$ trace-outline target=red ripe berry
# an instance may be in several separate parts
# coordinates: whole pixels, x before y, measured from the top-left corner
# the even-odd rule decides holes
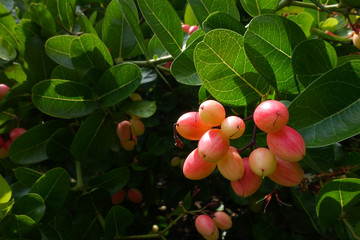
[[[188,33],[189,33],[190,25],[186,24],[182,24],[182,27],[183,31],[187,32]]]
[[[198,112],[188,112],[182,115],[181,115],[176,124],[176,129],[179,134],[183,137],[190,140],[199,140],[205,132],[206,132],[212,128],[208,125],[203,122],[200,117]]]
[[[211,129],[204,133],[203,135],[199,141],[198,144],[198,150],[201,157],[203,159],[209,162],[216,162],[220,160],[221,158],[225,156],[228,151],[230,144],[230,142],[228,138],[224,135],[220,129]]]
[[[130,188],[127,193],[127,196],[130,201],[134,203],[140,203],[143,201],[143,197],[142,194],[139,189],[135,188]]]
[[[195,221],[195,226],[197,230],[201,235],[206,236],[210,236],[214,234],[217,228],[214,222],[210,216],[204,214],[197,216],[197,217]]]
[[[131,140],[132,133],[131,132],[131,125],[130,121],[125,120],[121,122],[117,125],[117,134],[120,140]]]
[[[227,230],[231,228],[232,226],[232,221],[230,216],[226,213],[222,211],[219,211],[214,213],[214,217],[213,219],[216,225],[216,226],[222,230]]]
[[[258,128],[265,132],[276,132],[280,130],[287,124],[289,117],[289,113],[285,105],[279,101],[273,100],[268,100],[263,102],[257,106],[254,112],[253,117],[255,123]]]
[[[303,178],[304,172],[299,163],[297,162],[291,162],[285,161],[279,158],[275,158],[277,159],[277,166],[275,170],[272,174],[268,176],[272,181],[282,186],[291,187],[297,186],[298,185],[302,182]]]
[[[14,128],[10,133],[10,139],[13,141],[21,135],[26,132],[26,129],[22,128]]]
[[[12,144],[13,141],[9,139],[8,141],[7,139],[3,145],[4,148],[7,153],[9,149],[11,144]]]
[[[120,204],[125,199],[126,193],[123,189],[122,189],[118,191],[112,196],[112,200],[111,198],[113,204],[116,205]]]
[[[7,92],[10,90],[10,87],[5,84],[0,84],[0,100],[2,100]]]
[[[198,26],[194,25],[189,28],[189,32],[188,32],[190,35],[196,31],[198,30]]]
[[[206,161],[201,158],[198,152],[198,149],[195,149],[189,154],[184,163],[183,168],[183,172],[185,177],[192,180],[199,180],[205,178],[211,174],[216,167],[216,163]]]
[[[168,61],[170,62],[165,62],[167,63],[163,64],[163,67],[168,68],[170,68],[172,64],[173,61]]]

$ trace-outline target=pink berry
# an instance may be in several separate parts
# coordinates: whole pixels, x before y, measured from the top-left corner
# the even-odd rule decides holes
[[[273,100],[268,100],[263,102],[257,106],[254,112],[253,117],[255,123],[258,128],[265,132],[276,132],[280,130],[287,124],[289,117],[289,113],[285,105],[279,101]]]
[[[10,139],[13,141],[21,135],[26,132],[26,129],[22,128],[14,128],[10,133]]]
[[[10,87],[5,84],[0,84],[0,100],[2,100],[6,94],[10,89]]]
[[[230,146],[228,151],[226,155],[218,161],[217,160],[217,165],[218,169],[223,176],[227,179],[231,181],[235,181],[241,179],[244,173],[244,166],[243,161],[241,157],[236,148]]]
[[[272,181],[282,186],[291,187],[297,186],[298,185],[302,182],[303,178],[304,172],[299,163],[297,162],[291,162],[285,161],[279,158],[277,158],[277,166],[275,170],[272,174],[268,176]]]
[[[216,225],[216,226],[222,230],[227,230],[231,228],[232,226],[232,221],[230,216],[226,213],[222,211],[219,211],[214,213],[214,217],[213,219]]]
[[[3,145],[3,146],[7,153],[13,141],[10,139],[8,140],[6,140]]]
[[[120,140],[131,140],[132,133],[131,132],[131,125],[130,121],[125,120],[121,122],[117,125],[117,134]]]
[[[189,32],[188,32],[190,35],[196,31],[198,30],[198,26],[194,25],[189,28]]]
[[[202,159],[203,159],[210,162],[215,162],[219,160],[223,157],[225,156],[228,151],[230,144],[230,142],[228,138],[224,135],[220,129],[210,129],[210,130],[203,134],[198,143],[198,147],[199,153]]]
[[[111,198],[113,204],[116,205],[120,204],[125,198],[126,192],[122,189],[118,191],[112,196],[112,200]]]
[[[216,230],[215,229],[217,228],[214,222],[210,216],[204,214],[197,216],[197,217],[195,221],[195,226],[198,232],[202,235],[206,236],[210,236],[214,234]]]
[[[220,126],[222,122],[225,118],[226,114],[225,110],[222,104],[214,100],[206,100],[200,105],[199,109],[199,113],[200,117],[204,123],[209,125],[212,126]]]
[[[182,24],[182,27],[183,31],[187,32],[188,33],[189,33],[190,25],[186,24]]]
[[[134,203],[141,203],[143,201],[143,197],[141,191],[139,189],[135,188],[130,188],[127,193],[127,196],[130,201]]]
[[[198,149],[194,149],[188,156],[185,160],[183,167],[183,172],[185,177],[192,180],[199,180],[205,178],[211,174],[214,170],[216,167],[216,163],[206,161],[201,158],[198,152]]]
[[[179,119],[177,120],[176,127],[177,132],[183,137],[190,140],[199,140],[205,132],[206,132],[212,128],[208,125],[203,122],[200,117],[198,112],[188,112],[182,115],[181,115]]]
[[[224,134],[231,139],[235,139],[241,137],[243,134],[245,130],[245,124],[243,120],[240,117],[236,116],[229,116],[222,121],[221,125],[221,129]]]

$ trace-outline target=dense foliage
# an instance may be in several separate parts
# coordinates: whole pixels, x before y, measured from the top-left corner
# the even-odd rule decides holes
[[[0,239],[136,239],[147,238],[170,239],[201,239],[208,234],[221,239],[360,239],[360,71],[359,38],[360,24],[358,0],[144,0],[0,0]],[[197,142],[178,136],[175,124],[183,113],[198,111],[200,103],[213,98],[225,106],[226,115],[236,115],[245,120],[246,130],[240,138],[230,140],[231,150],[246,158],[255,147],[267,147],[266,133],[254,126],[253,113],[258,105],[268,99],[276,99],[285,104],[289,113],[288,125],[301,134],[306,146],[306,155],[299,163],[305,174],[302,183],[291,188],[276,184],[267,177],[260,178],[261,186],[255,193],[245,197],[234,192],[229,181],[216,169],[203,180],[186,179],[182,170],[183,161],[197,146]]]

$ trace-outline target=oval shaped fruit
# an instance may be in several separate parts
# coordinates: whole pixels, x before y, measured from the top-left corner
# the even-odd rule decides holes
[[[26,129],[22,128],[18,128],[20,127],[16,128],[12,129],[12,130],[9,135],[10,135],[10,139],[13,141],[21,135],[26,132]]]
[[[359,50],[360,48],[360,38],[359,34],[355,33],[354,34],[352,39],[354,46],[356,46]]]
[[[262,177],[267,176],[271,174],[275,171],[277,162],[275,156],[269,149],[265,148],[258,148],[254,150],[250,153],[249,160],[249,165],[251,170],[257,175]]]
[[[176,127],[177,132],[183,137],[190,140],[199,140],[205,132],[206,132],[212,128],[208,125],[203,122],[200,117],[198,112],[188,112],[182,115],[181,115],[179,119],[177,120]]]
[[[232,221],[230,216],[226,213],[222,211],[217,211],[219,212],[215,212],[214,215],[213,221],[215,222],[216,226],[222,230],[227,230],[231,228],[232,226]]]
[[[199,115],[203,122],[211,126],[219,126],[225,118],[226,114],[225,110],[222,104],[214,100],[206,100],[200,105],[199,110]]]
[[[301,135],[294,129],[286,125],[283,129],[277,132],[267,134],[267,143],[269,148],[272,153],[281,159],[287,161],[294,162],[299,161],[304,158],[306,152],[306,148],[305,143]]]
[[[243,161],[240,155],[235,147],[230,146],[228,151],[226,155],[218,161],[216,162],[217,164],[218,169],[223,176],[227,179],[231,181],[235,181],[241,179],[244,173],[244,166]]]
[[[185,30],[185,32],[189,33],[189,30],[191,26],[187,24],[182,24],[182,28],[184,32]]]
[[[127,196],[129,200],[130,201],[134,203],[141,203],[143,201],[143,197],[141,191],[139,189],[135,188],[130,188],[127,192]]]
[[[244,172],[243,177],[239,180],[235,181],[231,181],[231,186],[234,191],[238,196],[243,197],[247,197],[252,195],[253,194],[260,188],[262,180],[262,177],[257,175],[250,169],[249,164],[248,158],[243,158],[244,168]]]
[[[117,126],[117,134],[120,140],[131,140],[132,133],[131,132],[131,125],[130,121],[124,120],[125,121],[121,121]]]
[[[143,123],[140,119],[132,118],[131,117],[130,122],[132,133],[136,135],[136,136],[140,136],[144,134],[145,130],[145,127]]]
[[[269,132],[276,132],[280,130],[287,124],[289,117],[289,113],[287,108],[284,104],[279,101],[275,100],[266,100],[258,105],[255,110],[253,116],[254,121],[257,127],[263,131],[268,133]]]
[[[221,129],[225,136],[229,137],[230,139],[234,139],[238,138],[242,136],[245,130],[245,124],[243,120],[240,117],[236,116],[229,116],[222,121],[221,125]]]
[[[132,135],[132,139],[130,140],[120,140],[120,143],[124,150],[130,151],[134,150],[137,144],[137,139],[136,135]]]
[[[212,129],[203,134],[198,143],[198,150],[201,157],[203,159],[209,162],[215,162],[219,160],[223,157],[225,156],[228,151],[230,144],[230,142],[228,138],[224,135],[220,129]]]
[[[192,180],[199,180],[204,178],[208,176],[213,172],[216,167],[216,163],[206,161],[201,158],[198,152],[197,148],[191,152],[185,160],[183,167],[183,172],[185,177]]]
[[[0,100],[2,100],[6,94],[10,89],[10,87],[8,85],[4,84],[0,84]]]
[[[297,162],[291,162],[285,161],[279,158],[275,158],[277,159],[277,166],[275,170],[272,174],[268,176],[272,181],[282,186],[291,187],[299,185],[302,181],[303,180],[304,172],[299,163]]]
[[[202,215],[197,216],[195,220],[195,226],[198,232],[202,235],[206,236],[210,236],[214,234],[216,230],[215,229],[217,228],[214,222],[210,216],[204,214],[200,214]]]
[[[198,30],[198,26],[194,25],[190,27],[188,32],[190,35],[196,31]]]
[[[114,194],[113,194],[111,199],[112,203],[112,204],[117,205],[121,203],[125,199],[126,193],[123,189],[122,189],[118,191]]]

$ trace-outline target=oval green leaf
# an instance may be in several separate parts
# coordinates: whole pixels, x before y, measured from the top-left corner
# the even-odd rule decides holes
[[[326,72],[336,67],[337,65],[337,55],[334,47],[326,41],[317,39],[313,39],[311,40],[305,40],[295,47],[293,54],[292,61],[292,66],[297,79],[305,88],[312,82]]]
[[[15,176],[18,181],[25,186],[29,188],[31,188],[34,183],[42,176],[42,173],[41,173],[30,168],[24,167],[17,167],[14,171]]]
[[[251,62],[260,74],[276,89],[280,92],[293,93],[299,93],[300,87],[295,80],[291,62],[292,52],[296,45],[307,38],[299,26],[290,20],[276,15],[261,15],[251,20],[244,37],[245,47],[246,53]]]
[[[71,42],[70,49],[70,55],[72,63],[75,68],[79,70],[86,71],[92,68],[96,68],[106,70],[113,65],[113,60],[111,55],[105,44],[96,36],[92,34],[86,33],[75,39]]]
[[[61,161],[65,160],[72,159],[72,156],[70,150],[71,143],[74,137],[74,135],[72,131],[68,128],[58,128],[54,133],[46,146],[46,153],[49,158],[53,161]]]
[[[91,89],[86,85],[82,83],[67,80],[55,79],[41,81],[32,88],[32,100],[35,106],[41,111],[48,115],[60,118],[73,118],[85,116],[89,114],[95,110],[98,105],[93,97]]]
[[[10,201],[12,193],[11,189],[9,185],[5,179],[0,174],[0,203],[5,203]]]
[[[32,219],[29,217],[25,215],[15,215],[11,214],[11,215],[6,216],[2,221],[0,225],[0,230],[5,239],[11,239],[25,237],[27,233],[28,233],[36,227],[36,222]]]
[[[46,207],[46,211],[44,217],[44,221],[49,219],[55,215],[61,208],[65,201],[70,190],[70,186],[71,184],[69,175],[67,171],[59,167],[55,167],[57,168],[53,168],[45,173],[34,183],[29,192],[30,193],[36,193],[42,197],[44,201]]]
[[[262,14],[273,13],[276,11],[280,1],[281,0],[240,0],[240,2],[246,12],[250,15],[254,17]]]
[[[182,50],[183,37],[183,33],[181,25],[181,21],[175,10],[172,6],[170,2],[161,0],[138,0],[139,7],[145,19],[155,34],[156,34],[160,41],[169,53],[174,57],[178,56]]]
[[[106,71],[101,78],[98,83],[98,93],[99,97],[97,98],[100,102],[103,107],[107,107],[112,106],[122,101],[135,91],[140,84],[142,77],[141,69],[137,65],[130,63],[125,63],[112,67]]]
[[[134,115],[141,118],[146,118],[150,117],[155,113],[157,108],[156,103],[156,101],[140,100],[142,101],[134,101],[122,106],[121,109],[129,115]]]
[[[117,237],[125,235],[125,231],[126,227],[131,225],[134,222],[135,218],[131,211],[130,212],[127,208],[120,206],[115,206],[111,208],[111,209],[108,213],[105,219],[105,231],[106,239],[112,240],[113,239]]]
[[[12,208],[12,214],[21,215],[25,215],[31,218],[36,222],[39,222],[44,215],[46,209],[45,204],[43,198],[39,195],[35,193],[29,193],[17,199],[14,204]]]
[[[28,8],[28,12],[30,17],[32,21],[38,24],[42,28],[42,32],[45,36],[46,37],[50,37],[56,34],[56,23],[54,18],[48,9],[43,4],[39,3],[31,3],[29,7]]]
[[[57,2],[57,9],[60,20],[60,21],[65,28],[71,31],[72,31],[75,16],[74,12],[76,8],[75,7],[76,0],[56,0]]]
[[[4,38],[2,37],[0,37],[0,64],[3,64],[11,61],[15,59],[17,55],[15,48]]]
[[[206,34],[202,42],[198,43],[194,52],[194,61],[197,72],[201,80],[206,88],[210,93],[214,97],[219,101],[225,104],[233,106],[244,106],[264,95],[269,87],[268,85],[256,71],[246,56],[244,48],[243,36],[230,30],[219,29],[215,29]]]
[[[359,83],[360,79],[360,61],[351,61],[329,71],[320,77],[306,88],[300,95],[293,100],[289,107],[289,111],[290,115],[289,124],[299,131],[303,137],[307,147],[319,147],[329,145],[343,140],[360,133],[360,127],[358,119],[360,119],[360,87]]]
[[[94,35],[94,36],[98,36],[98,35],[94,27],[88,17],[81,11],[77,11],[76,13],[77,19],[81,27],[82,32],[88,33]]]
[[[210,14],[202,24],[204,31],[207,32],[217,28],[222,28],[231,30],[236,32],[242,35],[245,33],[245,28],[243,24],[238,21],[238,20],[227,14],[222,12],[215,12]]]
[[[58,120],[53,120],[47,122],[43,124],[38,125],[28,130],[17,138],[11,145],[9,149],[9,156],[12,161],[18,164],[32,164],[41,162],[48,159],[46,152],[46,145],[54,132],[58,128],[63,126],[62,122]]]
[[[17,25],[14,18],[10,12],[1,4],[0,5],[0,36],[7,40],[10,44],[18,50],[20,49],[20,44],[17,38],[15,33],[15,29]]]
[[[70,47],[72,40],[73,40],[78,37],[70,35],[59,35],[48,39],[45,44],[45,49],[46,53],[52,60],[61,65],[71,69],[75,69],[71,61],[70,54]]]

